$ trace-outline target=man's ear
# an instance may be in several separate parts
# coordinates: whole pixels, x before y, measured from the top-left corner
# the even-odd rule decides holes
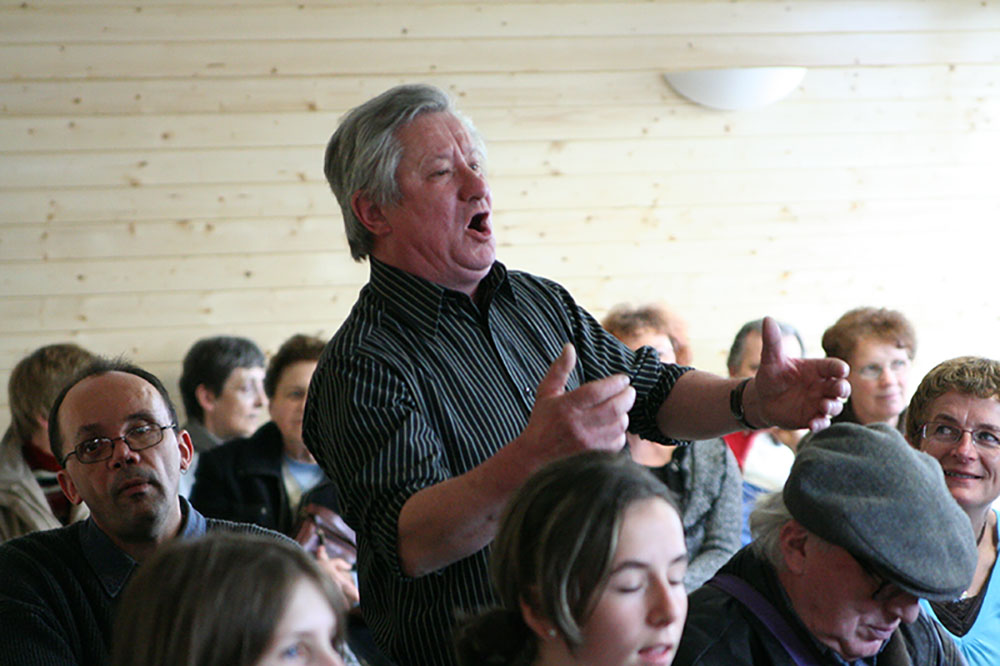
[[[177,431],[177,437],[180,454],[180,467],[181,471],[186,471],[191,464],[193,457],[194,450],[193,443],[188,432],[185,430],[181,429]]]
[[[195,389],[195,397],[204,412],[207,413],[214,411],[214,408],[217,397],[213,391],[203,384],[199,384]]]
[[[184,472],[191,466],[191,461],[194,457],[194,444],[191,440],[191,435],[188,434],[187,430],[177,430],[177,446],[180,450],[181,454],[181,471]]]
[[[809,536],[809,532],[795,520],[789,520],[781,529],[779,535],[780,548],[785,562],[785,567],[792,573],[798,574],[802,573],[805,567],[806,553],[806,546]]]
[[[383,213],[382,207],[378,204],[364,190],[360,190],[351,195],[351,207],[356,217],[369,232],[376,236],[384,236],[390,233],[391,229]]]
[[[62,469],[57,472],[57,480],[64,494],[71,503],[75,505],[79,505],[83,501],[77,490],[74,482],[65,469]]]

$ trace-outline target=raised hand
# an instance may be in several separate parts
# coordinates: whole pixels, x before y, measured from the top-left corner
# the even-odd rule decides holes
[[[832,417],[840,413],[845,399],[850,395],[850,387],[846,379],[849,369],[846,363],[835,358],[813,359],[798,359],[786,357],[782,350],[780,328],[772,318],[766,317],[763,322],[761,363],[755,377],[745,392],[746,413],[753,424],[762,426],[775,425],[785,428],[808,427],[815,431],[828,426]]]
[[[630,385],[627,376],[620,374],[589,382],[572,391],[566,391],[566,383],[576,362],[576,353],[572,344],[566,344],[537,387],[535,404],[529,422],[520,438],[528,454],[542,462],[569,454],[591,449],[620,450],[624,444],[629,412],[635,400],[635,391]]]

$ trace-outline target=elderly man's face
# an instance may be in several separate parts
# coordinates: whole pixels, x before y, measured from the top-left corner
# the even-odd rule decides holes
[[[490,191],[483,169],[482,158],[465,126],[452,114],[440,112],[422,114],[396,133],[404,149],[395,177],[402,195],[399,203],[374,212],[375,218],[368,226],[376,236],[375,256],[392,265],[451,289],[473,295],[479,282],[489,271],[495,259],[495,241],[492,228]]]
[[[848,662],[876,654],[900,624],[914,622],[920,612],[917,598],[881,581],[866,571],[848,551],[824,541],[793,522],[783,528],[782,541],[787,571],[779,573],[796,613],[817,640],[834,650]]]
[[[98,526],[113,539],[124,541],[148,540],[170,535],[160,534],[164,526],[174,524],[179,518],[178,482],[181,469],[190,463],[193,449],[187,433],[166,429],[161,442],[149,448],[133,451],[121,440],[115,441],[111,458],[88,464],[80,461],[76,455],[70,455],[58,477],[63,491],[74,504],[85,502]],[[63,441],[64,455],[73,450],[78,443],[95,437],[118,438],[134,428],[144,425],[170,425],[169,411],[154,386],[138,376],[122,372],[111,372],[85,379],[68,391],[60,408],[58,422]]]

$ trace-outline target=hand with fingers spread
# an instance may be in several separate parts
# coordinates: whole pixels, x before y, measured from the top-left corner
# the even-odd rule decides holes
[[[576,363],[576,352],[573,344],[566,344],[558,358],[554,361],[537,387],[535,405],[528,423],[520,439],[528,448],[529,455],[542,462],[589,449],[620,450],[624,444],[629,412],[635,400],[635,391],[630,385],[627,375],[618,374],[589,382],[571,391],[566,391],[566,383]]]
[[[775,425],[787,428],[808,427],[814,431],[827,427],[831,418],[841,412],[844,400],[850,395],[850,386],[846,379],[849,369],[846,363],[836,358],[810,359],[789,358],[782,352],[780,328],[772,318],[766,317],[763,322],[761,363],[755,377],[747,387],[744,398],[746,413],[750,422],[761,427]]]

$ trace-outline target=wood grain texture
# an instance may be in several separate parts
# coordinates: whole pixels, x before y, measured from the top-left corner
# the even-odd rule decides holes
[[[913,320],[921,340],[913,380],[943,358],[969,353],[1000,357],[1000,317],[991,290],[995,270],[981,255],[1000,241],[1000,4],[975,0],[708,0],[681,2],[398,0],[248,0],[237,2],[181,0],[0,0],[0,383],[20,357],[40,344],[70,340],[104,354],[126,354],[159,374],[173,391],[186,347],[201,336],[224,333],[250,335],[271,351],[296,331],[330,335],[346,316],[367,276],[367,266],[349,259],[340,212],[320,172],[325,143],[347,109],[400,82],[427,81],[449,91],[487,139],[499,258],[509,265],[558,279],[597,317],[619,302],[667,301],[688,320],[697,366],[720,372],[731,337],[744,321],[769,313],[799,325],[813,355],[823,330],[848,308],[868,303],[900,309]],[[726,114],[701,108],[676,95],[661,77],[668,70],[788,64],[811,67],[799,89],[770,107]],[[7,423],[6,394],[0,395],[0,429]]]

